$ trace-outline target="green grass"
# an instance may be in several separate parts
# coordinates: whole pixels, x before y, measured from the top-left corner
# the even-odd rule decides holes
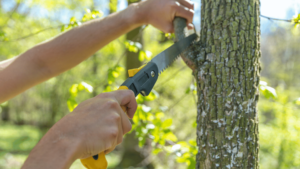
[[[0,127],[0,169],[9,169],[20,168],[20,167],[23,163],[33,147],[34,147],[41,137],[41,133],[39,129],[37,127],[27,126],[18,126],[10,124],[1,124]]]
[[[0,125],[0,169],[19,169],[22,165],[30,152],[40,139],[42,137],[43,133],[39,128],[31,126],[18,126],[11,124],[6,123]],[[113,152],[106,156],[109,166],[107,167],[112,168],[118,164],[120,160],[120,153]],[[71,169],[85,169],[81,163],[80,160],[76,160],[70,168]]]

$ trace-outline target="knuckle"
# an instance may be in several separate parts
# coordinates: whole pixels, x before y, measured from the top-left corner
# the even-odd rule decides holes
[[[109,137],[112,139],[116,139],[118,136],[118,129],[116,128],[112,129],[111,129],[109,133]]]
[[[117,142],[117,144],[121,144],[123,140],[123,137],[120,137]]]
[[[112,95],[111,94],[107,92],[108,93],[102,93],[97,96],[97,97],[102,98],[108,98]]]
[[[132,90],[128,90],[130,94],[131,97],[135,98],[135,95],[133,91]]]
[[[111,108],[115,109],[119,107],[119,103],[114,100],[108,100],[107,99],[106,104],[109,108]]]
[[[174,9],[178,9],[179,6],[180,8],[180,3],[176,1],[171,1],[170,3],[170,7]]]
[[[130,123],[125,129],[124,131],[125,133],[124,134],[128,133],[130,130],[131,132],[132,126]]]
[[[189,10],[189,14],[192,18],[194,15],[194,10]]]
[[[112,119],[113,121],[118,123],[119,121],[120,123],[121,118],[119,114],[115,113],[112,117]]]

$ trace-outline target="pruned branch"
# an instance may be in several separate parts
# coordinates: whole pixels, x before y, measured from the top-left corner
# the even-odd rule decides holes
[[[185,32],[184,30],[186,26],[186,19],[178,17],[176,17],[173,22],[175,35],[176,36],[175,41],[178,41],[184,38],[185,38]],[[186,52],[190,49],[188,49],[182,53],[181,56],[183,60],[186,64],[189,67],[194,71],[196,67],[197,62],[195,61],[195,57],[192,53]]]

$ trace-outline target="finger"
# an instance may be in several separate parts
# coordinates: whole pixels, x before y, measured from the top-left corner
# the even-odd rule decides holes
[[[124,135],[130,131],[131,131],[132,127],[132,125],[130,121],[127,116],[128,115],[124,113],[122,109],[121,110],[120,108],[119,113],[121,117],[122,132],[123,130],[122,136],[123,138],[123,134]],[[121,143],[120,141],[119,143]]]
[[[187,26],[188,29],[190,30],[194,29],[194,25],[192,23],[188,23]]]
[[[133,116],[137,108],[137,102],[136,102],[134,93],[130,90],[119,90],[112,92],[114,96],[115,99],[119,102],[120,106],[124,106],[127,107],[127,113],[129,117],[129,118],[133,118]]]
[[[192,1],[186,0],[178,0],[179,3],[184,6],[188,8],[193,10],[194,8],[194,3]]]
[[[112,142],[111,147],[110,147],[104,152],[107,154],[114,150],[117,145],[122,142],[123,138],[123,132],[122,121],[122,117],[121,117],[119,112],[114,112],[114,114],[115,115],[111,116],[113,120],[111,121],[112,125],[113,126],[109,129],[107,129],[112,131],[111,136],[112,134],[111,139]],[[117,110],[120,111],[122,110]],[[124,112],[123,114],[125,114]]]
[[[179,5],[176,7],[175,16],[181,17],[187,19],[188,24],[189,23],[192,23],[193,18],[194,14],[194,11],[193,10],[183,6],[181,5]]]

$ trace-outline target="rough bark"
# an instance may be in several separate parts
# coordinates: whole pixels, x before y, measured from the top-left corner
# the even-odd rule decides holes
[[[258,84],[259,86],[260,66],[259,59],[261,55],[260,48],[260,0],[202,0],[201,9],[201,25],[200,40],[194,43],[192,47],[186,52],[184,58],[194,65],[194,75],[197,81],[198,104],[197,121],[197,135],[198,153],[196,159],[196,169],[224,168],[258,168],[258,153],[259,149],[258,138],[258,129],[257,102],[259,97]]]

